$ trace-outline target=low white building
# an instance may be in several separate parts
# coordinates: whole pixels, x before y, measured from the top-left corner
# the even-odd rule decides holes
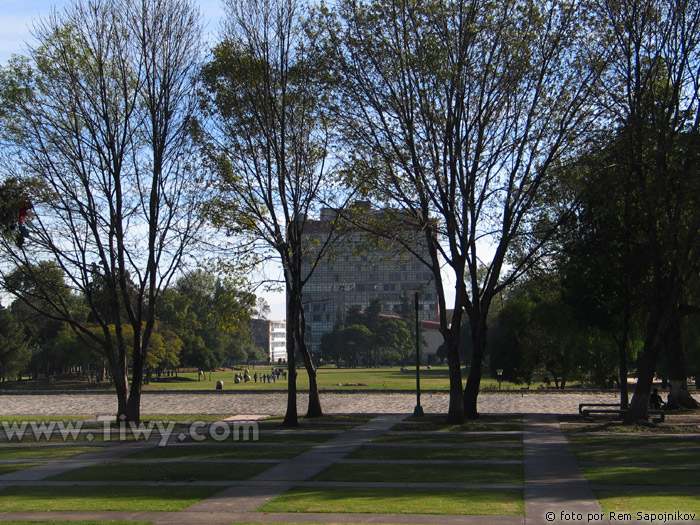
[[[286,346],[286,321],[270,321],[269,326],[269,352],[270,362],[273,363],[286,362],[287,357]]]
[[[267,354],[270,363],[275,363],[286,362],[287,357],[286,350],[286,321],[272,321],[264,319],[252,319],[252,328],[255,344],[263,349]]]

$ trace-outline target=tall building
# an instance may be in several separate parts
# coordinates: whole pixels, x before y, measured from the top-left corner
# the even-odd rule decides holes
[[[360,228],[344,225],[342,234],[328,255],[320,260],[311,278],[304,287],[303,300],[306,319],[306,340],[312,353],[320,352],[321,337],[343,323],[349,306],[357,305],[364,309],[375,299],[379,299],[383,314],[398,315],[409,315],[412,321],[415,314],[414,293],[419,292],[419,320],[432,320],[436,318],[437,308],[435,285],[432,274],[425,265],[407,250],[398,248],[396,243],[389,245],[378,242]],[[334,210],[322,210],[320,220],[308,220],[304,234],[310,246],[319,245],[326,239],[337,215]],[[427,259],[428,255],[424,233],[406,228],[401,234],[404,239],[415,239],[415,251]],[[372,209],[368,203],[361,203],[360,207],[367,215],[381,220],[383,211]],[[312,262],[311,257],[307,257],[305,272]]]

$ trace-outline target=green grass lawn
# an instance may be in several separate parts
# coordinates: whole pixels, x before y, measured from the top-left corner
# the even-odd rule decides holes
[[[323,390],[349,391],[362,390],[415,390],[415,367],[409,367],[406,372],[401,372],[401,366],[388,367],[351,369],[323,366],[318,369],[318,387]],[[235,384],[234,376],[243,368],[209,371],[200,378],[196,372],[181,372],[176,376],[164,377],[143,386],[145,390],[216,390],[217,381],[224,381],[224,390],[231,391],[239,390],[280,391],[287,391],[287,380],[280,380],[274,383],[250,382]],[[95,390],[87,382],[68,379],[58,379],[54,382],[38,381],[3,382],[0,389],[7,390]],[[447,366],[432,366],[430,370],[421,366],[420,374],[422,390],[449,391],[449,372]],[[481,389],[498,389],[498,379],[483,377],[481,381]],[[503,381],[500,389],[517,391],[529,385],[511,383]],[[297,381],[299,389],[308,389],[308,376],[300,371]],[[251,377],[255,373],[270,373],[270,365],[259,365],[250,368]],[[114,389],[107,382],[103,382],[98,390],[106,391]],[[535,383],[528,386],[533,390],[546,386],[540,383]]]
[[[633,514],[633,519],[637,519],[637,512],[650,513],[666,513],[671,512],[694,513],[697,519],[700,514],[700,494],[677,494],[665,492],[646,492],[642,493],[634,492],[604,491],[595,491],[596,496],[601,505],[602,509],[608,516],[610,512],[619,512]]]
[[[448,425],[443,422],[441,423],[420,423],[416,422],[400,423],[395,426],[390,430],[404,432],[427,431],[454,432],[488,432],[511,431],[522,431],[522,423],[512,422],[514,423],[499,423],[469,422],[459,425]]]
[[[324,487],[320,488],[301,488],[293,489],[267,503],[256,511],[261,512],[372,513],[420,514],[489,515],[493,516],[510,515],[524,515],[524,505],[522,491],[516,490],[465,490],[443,489],[343,488]]]
[[[63,446],[41,445],[43,446],[21,447],[5,446],[0,448],[0,460],[25,459],[59,459],[96,451],[101,449],[91,446]]]
[[[282,433],[272,433],[260,431],[259,438],[255,443],[268,443],[272,444],[279,443],[322,443],[337,436],[337,433],[307,432],[303,429],[299,430],[292,430]],[[204,443],[213,441],[214,439],[211,436],[202,434],[199,438],[204,437],[204,440],[196,442]],[[196,441],[191,437],[187,437],[182,443],[191,443]],[[220,438],[214,441],[221,442]],[[243,440],[241,443],[245,443]]]
[[[310,447],[293,446],[287,447],[252,447],[240,444],[230,445],[196,445],[182,445],[151,448],[129,456],[128,459],[161,459],[166,458],[199,459],[207,458],[214,459],[276,459],[283,460],[291,458],[309,450]]]
[[[420,433],[394,434],[385,434],[373,440],[376,443],[424,443],[428,441],[431,443],[461,443],[465,444],[472,443],[501,444],[522,444],[522,436],[516,435],[480,434],[456,433],[446,433],[428,435]]]
[[[300,427],[305,428],[308,426],[313,427],[317,424],[325,424],[330,423],[341,424],[343,423],[357,425],[370,421],[374,416],[366,414],[336,414],[332,415],[326,415],[316,418],[299,417],[298,420]],[[272,415],[258,421],[261,423],[266,423],[275,422],[281,424],[284,420],[284,415]]]
[[[351,423],[326,423],[320,422],[318,423],[305,423],[299,426],[298,430],[303,431],[309,430],[320,431],[337,431],[348,430],[357,426],[359,424]],[[258,424],[261,431],[268,430],[289,430],[289,427],[285,427],[281,423],[275,422],[262,422]]]
[[[88,491],[84,486],[43,487],[39,490],[35,487],[11,487],[0,490],[0,511],[177,511],[189,506],[200,500],[220,492],[223,488],[211,486],[157,486],[91,486]]]
[[[640,454],[639,450],[635,448],[617,448],[613,441],[610,448],[574,447],[574,451],[579,461],[583,462],[618,463],[652,463],[681,465],[692,463],[700,463],[700,453],[696,450],[687,450],[683,448],[673,449],[654,449],[652,453],[648,453]],[[648,452],[652,452],[651,447],[645,447],[644,450]]]
[[[481,431],[495,432],[496,431],[522,431],[522,416],[516,415],[483,415],[477,420],[471,420],[461,424],[447,424],[445,414],[430,414],[420,418],[411,417],[396,424],[391,430],[394,431],[405,431],[409,432],[418,431],[470,432]]]
[[[583,466],[582,470],[588,481],[593,484],[608,485],[640,485],[663,486],[700,486],[700,469],[694,468],[668,467],[663,466],[655,467],[639,467],[611,464],[602,466]]]
[[[376,463],[354,464],[334,464],[314,477],[311,481],[381,482],[434,483],[523,483],[523,470],[521,465],[440,465],[415,463],[410,465],[402,464],[388,464]]]
[[[22,470],[40,465],[40,463],[22,463],[20,464],[0,464],[0,475],[6,474]]]
[[[187,463],[104,463],[65,472],[49,478],[50,481],[167,481],[171,482],[194,481],[236,481],[248,479],[275,465],[271,463],[247,463],[242,461],[238,463],[193,462]]]
[[[589,483],[596,485],[620,485],[662,487],[687,486],[700,487],[700,469],[686,465],[700,463],[698,451],[687,448],[700,446],[700,439],[682,434],[658,436],[644,428],[632,434],[627,428],[627,433],[618,432],[608,433],[609,427],[601,429],[604,433],[566,431],[566,435],[579,462],[585,463],[580,467]],[[644,513],[687,512],[700,516],[700,494],[677,492],[656,492],[612,491],[598,490],[596,495],[606,516],[612,513],[620,513],[628,520],[638,521],[650,519]]]
[[[351,369],[328,367],[319,367],[318,372],[318,385],[321,390],[415,390],[415,369],[411,369],[407,372],[401,372],[400,367],[387,367],[363,369]],[[208,373],[198,382],[196,372],[178,374],[178,377],[170,377],[167,382],[153,382],[144,386],[144,390],[198,389],[215,390],[217,381],[224,381],[224,390],[251,389],[266,391],[279,391],[287,389],[287,381],[281,380],[271,383],[252,382],[235,384],[234,377],[241,370],[227,370]],[[429,370],[422,366],[420,373],[421,387],[425,390],[449,391],[449,372],[447,366],[434,366]],[[498,388],[498,380],[485,377],[481,382],[481,388]],[[301,389],[308,389],[308,376],[304,373],[299,373],[297,386]],[[266,366],[250,367],[251,376],[255,373],[269,373],[270,367]],[[518,390],[527,385],[513,384],[502,382],[502,389]]]
[[[386,460],[473,460],[481,459],[500,460],[522,460],[522,448],[485,448],[453,447],[389,447],[363,446],[349,455],[347,459]]]
[[[575,446],[626,447],[634,448],[638,450],[651,447],[671,447],[694,446],[700,446],[700,437],[686,436],[680,434],[676,436],[657,436],[647,433],[643,433],[631,435],[598,435],[590,433],[567,433],[566,436],[570,444]]]

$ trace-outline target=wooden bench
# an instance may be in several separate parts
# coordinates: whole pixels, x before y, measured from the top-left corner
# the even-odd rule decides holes
[[[579,406],[579,414],[588,419],[592,419],[592,414],[599,414],[603,415],[608,414],[613,415],[617,415],[621,417],[625,415],[628,410],[620,408],[619,403],[581,403]],[[652,420],[656,423],[665,422],[665,414],[663,410],[659,410],[649,409],[649,416],[655,416]]]

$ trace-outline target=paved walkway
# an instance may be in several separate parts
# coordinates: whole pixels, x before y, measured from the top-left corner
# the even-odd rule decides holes
[[[142,414],[284,414],[286,407],[287,393],[238,393],[231,391],[205,393],[160,393],[144,392],[142,399]],[[552,414],[577,413],[579,403],[610,403],[619,401],[619,395],[615,393],[559,393],[533,391],[524,393],[516,392],[508,393],[480,392],[478,404],[481,413],[529,413]],[[82,394],[20,395],[0,394],[1,415],[102,414],[116,414],[116,396],[112,393],[80,393]],[[415,394],[392,394],[364,393],[351,394],[321,393],[321,403],[325,414],[358,413],[412,413],[416,400]],[[425,394],[421,395],[421,404],[427,413],[446,413],[449,401],[448,394]],[[297,399],[300,413],[304,413],[309,399],[305,394],[300,394]]]
[[[367,423],[340,433],[329,441],[314,446],[310,451],[282,463],[246,481],[222,483],[222,491],[179,512],[0,512],[0,520],[141,520],[152,521],[160,525],[194,523],[221,524],[234,522],[261,523],[271,522],[420,524],[427,525],[538,525],[552,523],[586,523],[609,524],[601,510],[572,453],[555,417],[548,415],[529,415],[524,418],[523,439],[523,459],[525,483],[499,487],[492,484],[448,485],[455,488],[484,487],[494,490],[501,488],[524,488],[526,516],[471,516],[419,515],[259,513],[253,512],[269,500],[295,486],[317,486],[323,484],[307,482],[312,476],[344,458],[349,453],[387,431],[406,416],[405,414],[378,416]],[[116,458],[156,444],[152,442],[130,443],[88,453],[69,460],[60,460],[41,466],[0,476],[0,487],[17,485],[47,486],[56,483],[40,481],[57,473]],[[413,487],[429,485],[408,483],[397,480],[394,486]],[[342,486],[373,486],[369,483],[333,483]],[[209,481],[186,485],[213,485]]]
[[[180,485],[222,485],[222,491],[179,512],[0,512],[0,521],[19,520],[141,520],[164,524],[203,523],[211,524],[239,522],[252,523],[361,523],[447,525],[537,525],[553,523],[586,523],[609,524],[558,425],[553,413],[575,413],[580,402],[606,402],[615,396],[603,394],[480,394],[480,408],[485,413],[524,412],[523,441],[524,484],[496,485],[463,484],[439,485],[452,488],[484,487],[494,490],[509,488],[523,489],[525,501],[525,516],[464,516],[426,515],[258,513],[254,511],[267,501],[295,486],[318,486],[323,484],[306,481],[318,472],[344,459],[347,454],[385,432],[412,411],[415,398],[409,395],[345,394],[324,395],[322,399],[326,413],[385,413],[365,424],[340,433],[329,441],[316,445],[306,453],[281,463],[251,479],[240,482],[222,482],[176,483]],[[189,413],[208,412],[202,406],[212,407],[210,413],[282,413],[277,404],[284,401],[284,395],[272,394],[244,395],[190,394],[146,395],[144,413]],[[124,444],[0,476],[0,488],[19,485],[40,487],[58,484],[42,480],[57,473],[117,458],[157,444],[153,441]],[[110,396],[98,395],[62,396],[31,396],[7,396],[1,411],[20,413],[109,413]],[[426,413],[446,409],[446,395],[423,396]],[[397,479],[392,485],[409,488],[430,485],[407,483]],[[333,483],[338,486],[376,486],[371,483]],[[88,407],[73,406],[78,397],[92,404]],[[58,402],[58,407],[46,408],[48,402]],[[606,490],[621,490],[626,487],[606,487]],[[403,409],[392,414],[390,409],[397,406]],[[645,523],[633,519],[624,523]]]
[[[524,491],[526,518],[527,525],[539,525],[547,523],[570,523],[583,520],[575,519],[579,515],[585,517],[585,521],[605,524],[609,523],[583,474],[580,469],[577,460],[560,428],[558,421],[553,416],[530,416],[524,420],[523,449],[523,461],[525,482]],[[603,518],[593,520],[588,517]]]

